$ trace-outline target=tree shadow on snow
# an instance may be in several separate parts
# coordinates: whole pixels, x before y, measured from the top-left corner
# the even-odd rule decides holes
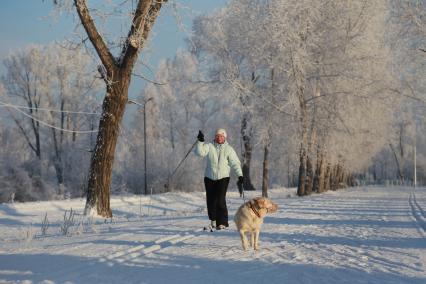
[[[409,237],[401,238],[391,238],[375,239],[371,238],[367,239],[360,238],[357,236],[350,237],[342,236],[322,236],[313,234],[301,233],[274,233],[262,231],[261,234],[261,240],[268,240],[271,242],[280,242],[284,241],[296,244],[304,243],[330,245],[340,245],[352,247],[359,247],[363,246],[372,247],[403,248],[426,249],[426,244],[425,239],[420,237],[418,238]]]
[[[292,218],[286,217],[282,218],[278,217],[265,217],[265,223],[269,223],[283,225],[315,225],[328,226],[339,227],[343,226],[358,227],[365,227],[388,228],[401,228],[416,229],[416,224],[411,221],[401,221],[375,220],[361,219],[357,220],[351,219],[344,220],[346,219],[331,220],[314,218],[310,219]]]
[[[349,268],[340,268],[306,264],[291,264],[278,262],[274,263],[261,261],[259,257],[252,259],[247,257],[248,252],[239,252],[233,257],[237,260],[215,259],[204,257],[181,256],[162,253],[157,255],[145,256],[136,261],[129,261],[121,263],[113,261],[107,262],[101,262],[97,259],[66,255],[30,254],[0,255],[0,282],[9,281],[18,282],[28,280],[36,283],[44,281],[51,281],[55,283],[63,283],[68,281],[72,283],[210,283],[283,283],[289,284],[298,283],[325,283],[329,284],[362,283],[409,283],[416,284],[424,283],[425,279],[383,272],[370,272]],[[237,258],[241,253],[241,261]]]

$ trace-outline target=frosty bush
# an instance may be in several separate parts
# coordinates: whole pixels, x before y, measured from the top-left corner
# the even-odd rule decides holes
[[[4,169],[5,175],[0,175],[0,186],[2,189],[0,193],[0,202],[22,202],[55,199],[57,196],[54,187],[43,181],[41,177],[36,175],[31,177],[31,172],[28,172],[25,168],[12,167]]]
[[[42,221],[41,224],[41,235],[44,236],[45,236],[49,227],[49,221],[47,217],[47,211],[45,215],[45,216]]]
[[[25,242],[29,243],[30,242],[34,239],[35,235],[35,232],[33,228],[32,223],[24,230],[24,238]]]
[[[67,210],[64,212],[63,222],[60,227],[60,232],[65,236],[69,234],[71,227],[73,227],[75,224],[74,218],[75,216],[75,211],[72,210],[72,207],[69,212],[69,214]]]

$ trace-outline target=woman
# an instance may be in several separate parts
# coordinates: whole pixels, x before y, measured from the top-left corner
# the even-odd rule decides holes
[[[239,178],[237,183],[239,187],[243,184],[243,176],[240,162],[236,153],[232,147],[226,141],[227,135],[225,129],[218,129],[215,134],[215,138],[213,143],[205,143],[204,135],[200,130],[197,137],[198,141],[194,152],[201,157],[207,157],[207,163],[204,180],[206,192],[208,215],[211,222],[205,229],[210,229],[215,228],[218,230],[224,229],[229,226],[228,221],[228,212],[226,202],[226,193],[230,178],[231,167]]]

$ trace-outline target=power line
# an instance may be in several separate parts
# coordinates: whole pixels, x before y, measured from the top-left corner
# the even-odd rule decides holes
[[[59,110],[53,109],[42,108],[38,108],[23,106],[16,105],[5,103],[0,101],[0,107],[9,107],[17,109],[28,109],[32,110],[45,111],[63,113],[79,114],[96,115],[101,115],[101,113],[92,112],[74,111]]]
[[[97,130],[82,130],[84,131],[77,130],[73,130],[61,128],[38,119],[32,115],[31,115],[12,105],[8,105],[6,106],[12,108],[26,116],[34,120],[47,127],[62,131],[72,133],[83,134],[94,133],[99,131]],[[3,103],[0,102],[2,105]]]

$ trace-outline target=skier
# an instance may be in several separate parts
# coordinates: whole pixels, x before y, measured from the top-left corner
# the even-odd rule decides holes
[[[236,153],[232,147],[226,141],[227,135],[225,129],[217,129],[213,143],[205,143],[204,134],[200,130],[197,137],[198,141],[195,149],[195,153],[200,156],[203,157],[207,156],[207,163],[204,180],[206,193],[206,199],[208,212],[208,216],[210,220],[210,224],[204,228],[212,231],[213,228],[220,230],[224,229],[229,226],[228,221],[228,212],[226,202],[226,193],[230,178],[231,167],[239,178],[237,184],[240,189],[243,183],[243,176],[240,162]]]

